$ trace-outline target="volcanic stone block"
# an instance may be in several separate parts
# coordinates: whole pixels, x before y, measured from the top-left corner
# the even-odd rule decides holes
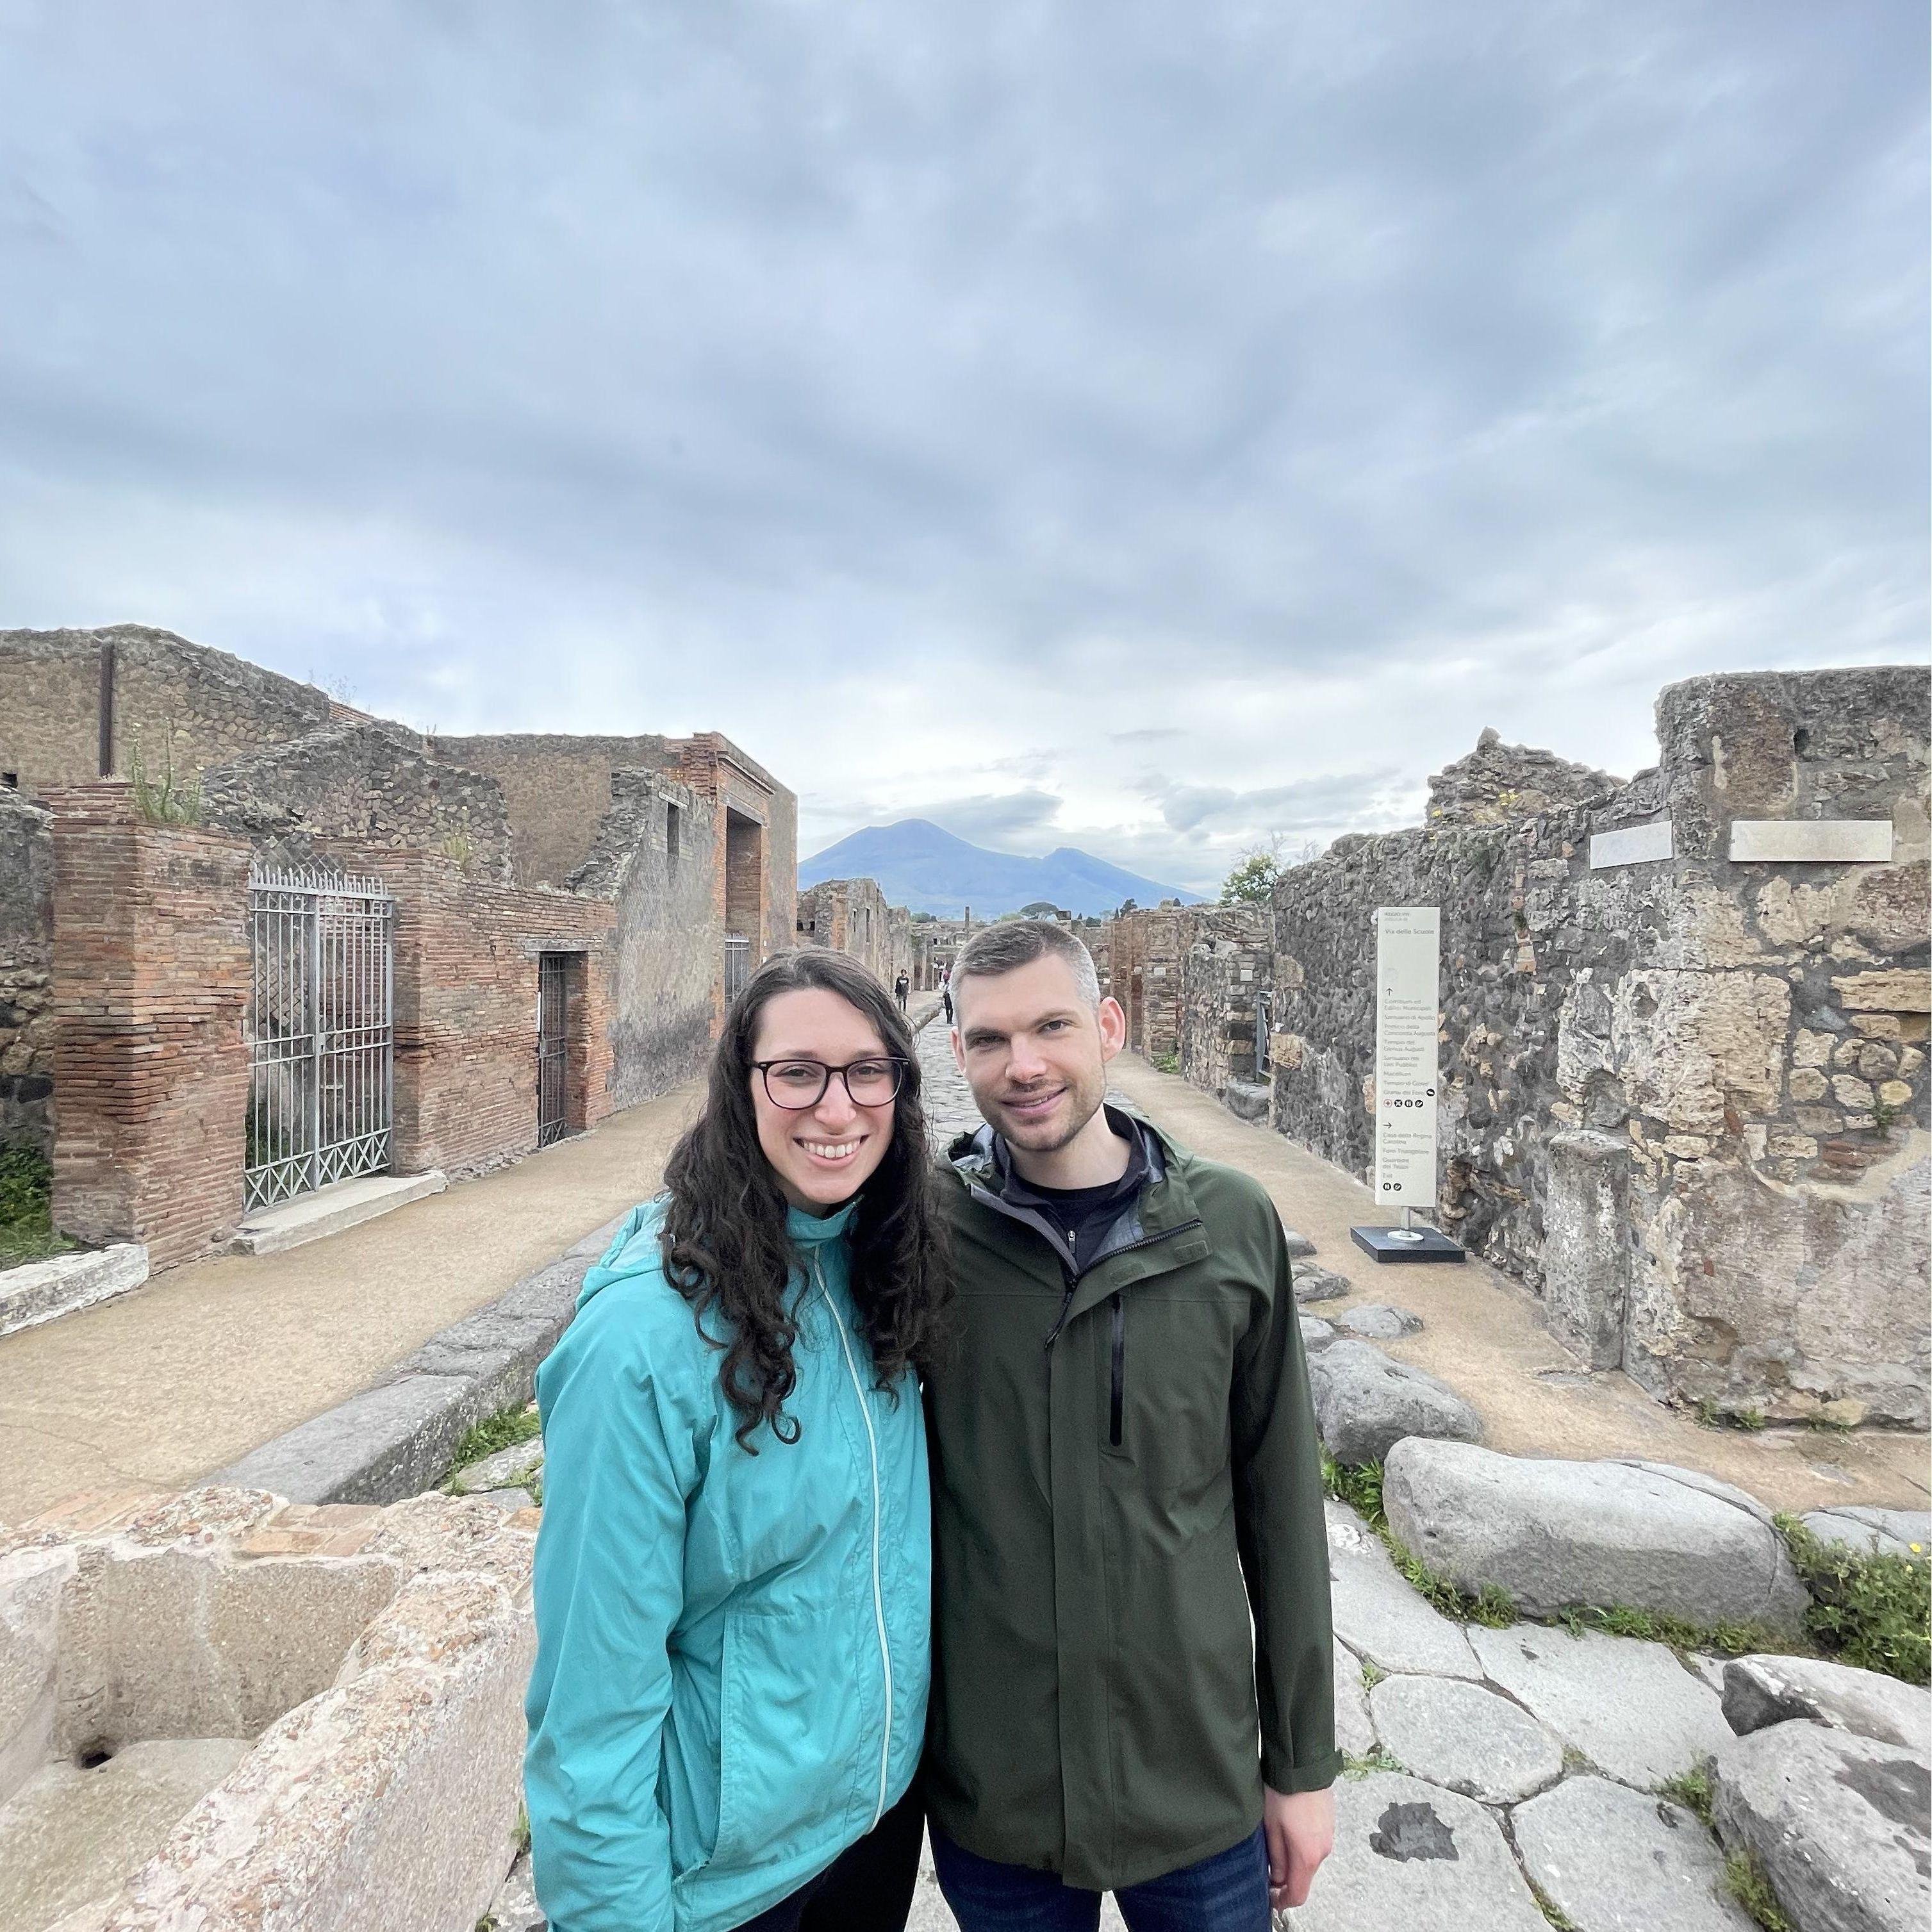
[[[1382,1460],[1398,1441],[1411,1437],[1447,1437],[1469,1444],[1480,1441],[1482,1422],[1471,1407],[1442,1382],[1419,1368],[1396,1362],[1365,1342],[1339,1340],[1309,1359],[1311,1387],[1322,1440],[1336,1462],[1354,1464]]]
[[[1385,1464],[1384,1498],[1392,1533],[1437,1572],[1471,1592],[1494,1583],[1533,1615],[1548,1615],[1570,1604],[1625,1605],[1708,1626],[1724,1622],[1754,1622],[1796,1634],[1809,1601],[1775,1526],[1756,1500],[1696,1472],[1617,1462],[1580,1462],[1512,1457],[1466,1444],[1409,1439],[1392,1448]]]

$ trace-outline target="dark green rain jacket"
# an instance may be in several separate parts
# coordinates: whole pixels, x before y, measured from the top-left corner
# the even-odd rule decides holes
[[[926,1772],[932,1819],[950,1838],[982,1857],[1059,1874],[1070,1886],[1116,1890],[1176,1870],[1236,1844],[1261,1821],[1263,1782],[1285,1793],[1325,1787],[1342,1768],[1334,1740],[1330,1609],[1318,1449],[1282,1222],[1264,1190],[1240,1171],[1194,1157],[1136,1118],[1109,1106],[1115,1130],[1141,1136],[1150,1178],[1089,1262],[1077,1268],[1051,1221],[1006,1193],[1005,1149],[988,1129],[954,1143],[940,1180],[953,1233],[959,1336],[928,1386],[928,1442],[934,1483],[934,1654]]]

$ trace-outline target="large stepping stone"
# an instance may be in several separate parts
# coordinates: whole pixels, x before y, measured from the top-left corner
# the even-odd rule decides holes
[[[1348,1758],[1365,1759],[1374,1751],[1377,1741],[1360,1661],[1344,1645],[1337,1642],[1333,1647],[1334,1710],[1336,1745]]]
[[[1858,1506],[1845,1506],[1802,1514],[1800,1524],[1822,1541],[1840,1544],[1861,1554],[1924,1555],[1932,1552],[1932,1513],[1882,1509]]]
[[[1298,1317],[1300,1330],[1304,1350],[1311,1350],[1326,1346],[1335,1339],[1335,1330],[1329,1322],[1319,1318],[1304,1315]]]
[[[1373,1341],[1396,1340],[1420,1332],[1424,1325],[1422,1318],[1408,1310],[1384,1304],[1365,1304],[1342,1313],[1336,1318],[1336,1328],[1355,1338]]]
[[[1326,1505],[1332,1615],[1335,1635],[1352,1651],[1388,1672],[1420,1673],[1474,1678],[1483,1674],[1461,1626],[1441,1615],[1425,1601],[1397,1571],[1382,1541],[1354,1512],[1332,1501]]]
[[[1450,1678],[1395,1675],[1376,1684],[1368,1699],[1374,1730],[1385,1748],[1405,1769],[1428,1782],[1490,1803],[1514,1804],[1549,1787],[1563,1774],[1562,1742],[1523,1708],[1481,1684]]]
[[[1722,1696],[1723,1712],[1732,1730],[1741,1736],[1793,1719],[1810,1720],[1915,1750],[1932,1760],[1932,1691],[1880,1673],[1826,1660],[1771,1654],[1755,1654],[1730,1661],[1724,1670]]]
[[[1754,1932],[1754,1923],[1726,1889],[1724,1856],[1695,1816],[1678,1805],[1603,1779],[1580,1775],[1520,1806],[1511,1814],[1511,1828],[1525,1871],[1578,1932]]]
[[[1550,1932],[1497,1824],[1477,1802],[1398,1773],[1378,1773],[1341,1780],[1336,1786],[1336,1833],[1334,1852],[1317,1874],[1306,1904],[1283,1915],[1280,1922],[1295,1932]]]
[[[1932,1774],[1923,1758],[1900,1748],[1808,1722],[1775,1725],[1734,1740],[1718,1754],[1712,1770],[1716,1827],[1726,1847],[1749,1850],[1764,1870],[1784,1911],[1802,1932],[1922,1932],[1932,1916],[1932,1836],[1927,1822],[1932,1808]]]
[[[1620,1783],[1652,1790],[1732,1741],[1717,1694],[1662,1644],[1520,1623],[1501,1630],[1472,1628],[1468,1638],[1485,1673],[1596,1767]]]
[[[1411,1437],[1449,1438],[1470,1444],[1480,1441],[1483,1425],[1474,1410],[1450,1388],[1420,1369],[1395,1361],[1368,1342],[1339,1339],[1309,1358],[1310,1383],[1321,1440],[1336,1462],[1353,1464],[1382,1460],[1399,1441]]]
[[[1724,1622],[1757,1623],[1789,1635],[1801,1631],[1809,1599],[1769,1514],[1755,1499],[1698,1472],[1622,1462],[1574,1462],[1510,1456],[1464,1443],[1410,1438],[1393,1447],[1386,1460],[1383,1496],[1391,1532],[1433,1570],[1472,1593],[1486,1582],[1502,1586],[1531,1615],[1548,1615],[1570,1604],[1626,1605],[1707,1627]]]

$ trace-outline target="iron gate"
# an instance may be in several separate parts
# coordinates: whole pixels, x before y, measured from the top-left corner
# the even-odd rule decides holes
[[[563,1136],[566,1130],[568,1058],[567,1048],[568,982],[566,955],[544,952],[539,956],[538,1052],[538,1147],[548,1146]]]
[[[250,904],[253,982],[248,1019],[251,1081],[247,1126],[244,1210],[266,1207],[336,1181],[388,1168],[391,1153],[394,902],[380,881],[304,868],[256,872],[250,878]]]
[[[750,941],[748,937],[727,934],[724,943],[724,1000],[728,1009],[746,984],[750,973]]]

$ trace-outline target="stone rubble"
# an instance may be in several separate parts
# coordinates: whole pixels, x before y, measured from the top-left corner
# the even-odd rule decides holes
[[[1303,1261],[1293,1266],[1294,1292],[1298,1302],[1303,1304],[1345,1298],[1354,1292],[1352,1285],[1342,1276],[1312,1262]]]
[[[1424,1326],[1422,1318],[1406,1309],[1383,1304],[1364,1304],[1336,1316],[1335,1326],[1355,1338],[1373,1341],[1394,1340],[1420,1332]]]
[[[1311,1388],[1322,1442],[1336,1462],[1352,1465],[1382,1460],[1404,1438],[1444,1437],[1472,1444],[1482,1439],[1482,1424],[1474,1408],[1442,1382],[1420,1368],[1396,1361],[1366,1342],[1339,1339],[1309,1360]]]
[[[1914,1750],[1932,1761],[1932,1691],[1886,1676],[1824,1660],[1755,1654],[1732,1660],[1724,1668],[1721,1696],[1724,1715],[1732,1731],[1742,1736],[1792,1720],[1808,1720]]]

